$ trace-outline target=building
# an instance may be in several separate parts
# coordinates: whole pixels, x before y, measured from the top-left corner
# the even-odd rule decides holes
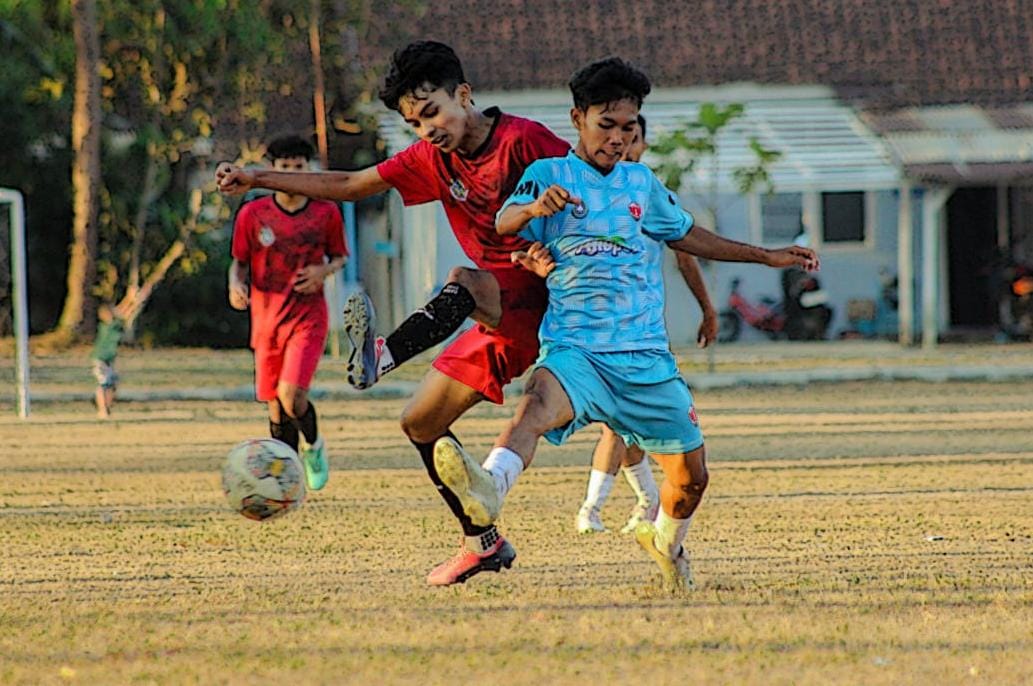
[[[899,275],[900,339],[932,345],[946,333],[993,332],[1001,322],[994,273],[999,253],[1019,261],[1033,262],[1033,4],[1027,0],[904,0],[892,4],[863,0],[734,0],[685,3],[655,1],[574,3],[553,0],[536,2],[438,2],[412,22],[411,37],[434,38],[452,45],[463,60],[479,106],[498,104],[506,111],[536,118],[573,141],[566,82],[575,67],[611,53],[636,62],[652,77],[655,87],[644,108],[652,135],[692,119],[701,102],[743,103],[746,113],[721,137],[718,165],[701,168],[687,183],[681,199],[692,210],[704,204],[699,197],[717,189],[718,224],[724,236],[767,245],[787,245],[801,226],[824,260],[821,279],[836,311],[832,334],[846,327],[847,301],[879,298],[881,271]],[[454,264],[465,263],[437,206],[404,209],[392,198],[388,254],[396,261],[393,309],[400,313],[422,304]],[[751,135],[783,154],[771,170],[776,194],[736,195],[729,171],[749,159],[746,142]],[[712,297],[720,309],[732,278],[741,275],[748,298],[779,294],[778,273],[756,267],[721,264],[709,273]],[[668,322],[675,344],[692,340],[698,319],[689,294],[668,265]],[[404,124],[392,114],[382,118],[382,135],[391,150],[408,144]],[[385,61],[390,51],[381,45],[367,49],[366,59]]]

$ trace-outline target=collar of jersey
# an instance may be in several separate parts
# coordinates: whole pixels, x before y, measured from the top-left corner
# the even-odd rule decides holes
[[[615,177],[614,175],[618,172],[618,168],[621,163],[619,162],[610,173],[605,175],[600,172],[597,168],[585,161],[577,155],[573,148],[567,154],[568,159],[573,160],[575,165],[579,165],[585,169],[590,170],[591,174],[588,178],[603,186],[608,186]]]

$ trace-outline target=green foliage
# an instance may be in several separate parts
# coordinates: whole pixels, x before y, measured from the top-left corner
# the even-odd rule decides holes
[[[57,321],[64,292],[64,283],[72,212],[70,193],[71,179],[70,128],[71,94],[69,86],[74,60],[71,26],[65,3],[1,0],[0,5],[0,142],[0,186],[19,189],[26,197],[27,245],[29,257],[30,330],[35,333],[48,329]]]
[[[698,169],[698,165],[710,164],[712,176],[716,181],[719,135],[731,122],[744,115],[744,105],[735,103],[722,107],[714,103],[707,102],[702,104],[695,120],[685,123],[682,127],[663,133],[649,148],[657,160],[654,170],[669,188],[679,192],[686,178]],[[754,153],[755,161],[754,165],[732,169],[731,174],[740,193],[745,194],[764,185],[769,193],[773,190],[769,173],[770,168],[783,154],[779,151],[767,148],[755,137],[750,137],[749,148]]]
[[[249,326],[248,314],[231,309],[227,301],[226,276],[231,261],[229,231],[218,229],[198,238],[197,247],[191,257],[180,260],[180,276],[171,279],[152,295],[151,304],[141,316],[139,326],[141,339],[179,346],[243,347],[247,345]]]

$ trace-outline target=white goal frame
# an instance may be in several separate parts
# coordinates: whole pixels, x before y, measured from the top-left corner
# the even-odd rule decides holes
[[[11,249],[12,295],[14,314],[13,319],[15,338],[15,361],[17,404],[17,413],[20,418],[27,419],[30,413],[28,325],[27,281],[26,276],[26,247],[24,201],[22,193],[14,189],[0,188],[0,204],[8,204],[10,217]]]

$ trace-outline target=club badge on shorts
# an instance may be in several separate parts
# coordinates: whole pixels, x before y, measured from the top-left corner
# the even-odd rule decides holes
[[[268,225],[263,225],[259,231],[258,235],[258,239],[261,245],[265,247],[269,247],[275,243],[275,235],[272,229]]]
[[[629,212],[633,218],[637,221],[641,219],[642,213],[642,209],[640,205],[634,202],[631,202],[628,207]]]
[[[450,193],[454,199],[460,202],[464,202],[468,199],[469,191],[465,186],[460,179],[454,177],[451,181],[449,188]]]
[[[587,216],[588,212],[588,208],[583,201],[576,203],[571,212],[572,216],[577,219],[582,219]]]

